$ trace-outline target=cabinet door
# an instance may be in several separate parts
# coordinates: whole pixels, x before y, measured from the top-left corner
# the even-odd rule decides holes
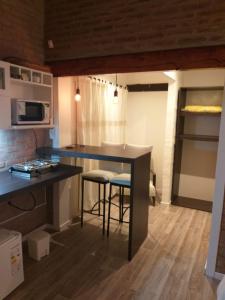
[[[11,104],[10,97],[6,96],[4,96],[0,95],[0,129],[10,129],[11,127]]]
[[[9,64],[5,62],[0,61],[0,96],[8,96],[9,94],[9,82],[10,78],[9,71]]]

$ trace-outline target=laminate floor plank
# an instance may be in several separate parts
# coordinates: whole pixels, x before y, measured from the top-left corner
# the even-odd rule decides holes
[[[149,208],[149,232],[146,240],[131,262],[127,261],[128,224],[119,225],[115,220],[111,222],[109,239],[102,236],[101,227],[101,221],[96,217],[85,215],[85,223],[83,228],[76,222],[66,230],[53,236],[55,243],[51,243],[51,254],[40,261],[36,262],[29,258],[24,248],[24,256],[25,282],[5,299],[10,300],[113,300],[165,300],[213,300],[217,298],[215,292],[218,282],[208,278],[204,274],[204,266],[206,261],[211,218],[210,213],[179,207],[163,205]],[[118,212],[114,206],[112,212],[117,218]]]

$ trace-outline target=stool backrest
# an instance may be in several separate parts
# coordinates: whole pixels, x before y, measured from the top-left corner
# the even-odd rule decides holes
[[[148,145],[142,145],[130,144],[126,144],[125,146],[125,150],[146,150],[150,152],[152,151],[152,146]],[[123,164],[123,173],[131,173],[131,168],[130,164]],[[149,167],[150,169],[150,166]]]
[[[99,161],[99,167],[101,170],[105,170],[110,171],[117,173],[122,173],[123,169],[123,164],[118,162],[104,161]],[[111,148],[113,149],[124,150],[124,144],[118,143],[114,143],[106,141],[105,141],[101,143],[101,145],[102,147]]]

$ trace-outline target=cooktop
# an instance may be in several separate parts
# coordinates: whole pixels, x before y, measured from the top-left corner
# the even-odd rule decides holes
[[[15,175],[17,175],[23,177],[29,178],[41,175],[42,174],[49,172],[56,168],[59,164],[59,163],[54,161],[42,159],[37,159],[35,160],[27,161],[23,163],[20,163],[12,165],[9,169],[9,173],[10,172]]]

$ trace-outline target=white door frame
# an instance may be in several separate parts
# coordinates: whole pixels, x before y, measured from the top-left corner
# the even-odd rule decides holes
[[[223,110],[221,116],[220,129],[219,138],[218,151],[216,169],[216,174],[215,189],[213,201],[212,218],[211,230],[209,242],[209,247],[206,268],[206,274],[211,277],[217,277],[216,272],[216,266],[218,247],[219,243],[220,231],[222,216],[223,207],[224,199],[225,175],[225,96],[224,94],[223,103]]]

